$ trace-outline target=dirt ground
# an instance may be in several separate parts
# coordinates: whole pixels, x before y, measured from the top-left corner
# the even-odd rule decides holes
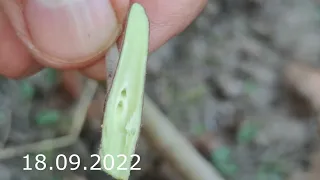
[[[209,0],[207,7],[194,23],[181,34],[170,41],[149,57],[146,92],[173,123],[193,144],[206,159],[228,180],[315,180],[320,171],[319,139],[318,128],[320,100],[320,77],[318,68],[320,55],[320,5],[318,0]],[[65,135],[72,123],[70,113],[75,102],[61,85],[61,76],[50,68],[32,77],[17,81],[9,80],[3,77],[0,80],[0,120],[0,146],[10,147]],[[21,156],[0,161],[0,180],[103,180],[112,179],[104,173],[99,171],[23,171],[27,161]],[[148,180],[152,179],[177,180],[181,178],[158,153],[149,147],[147,141],[141,136],[136,152],[141,155],[141,166],[143,170],[132,174],[131,180]],[[101,132],[90,126],[92,122],[89,117],[77,143],[66,148],[45,151],[48,163],[55,163],[54,157],[58,154],[78,154],[81,158],[81,167],[93,163],[89,156],[98,150]]]

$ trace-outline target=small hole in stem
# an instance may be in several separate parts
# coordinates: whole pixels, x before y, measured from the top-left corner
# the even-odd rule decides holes
[[[119,101],[117,106],[117,110],[120,114],[123,110],[123,101]]]
[[[121,91],[121,95],[122,97],[126,97],[127,95],[126,89],[124,89]]]

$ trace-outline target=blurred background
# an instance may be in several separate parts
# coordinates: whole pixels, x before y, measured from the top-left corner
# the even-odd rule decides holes
[[[203,12],[191,26],[149,57],[145,92],[156,105],[145,109],[141,135],[135,152],[141,156],[138,166],[143,170],[131,172],[130,180],[234,180],[317,180],[320,173],[319,127],[320,119],[320,71],[319,67],[320,49],[320,0],[210,0]],[[58,72],[52,69],[46,69],[31,77],[20,80],[11,80],[1,77],[0,86],[0,180],[105,180],[113,179],[101,171],[83,170],[97,162],[89,155],[97,153],[100,145],[103,110],[106,90],[105,85],[85,78],[75,72]],[[58,154],[63,154],[68,158],[75,153],[82,160],[76,171],[69,170],[72,164],[67,164],[69,171],[50,170],[48,166],[55,166]],[[44,154],[47,167],[44,171],[34,170],[35,158],[40,154]],[[33,170],[22,170],[29,165]],[[57,160],[63,166],[63,157]],[[154,131],[152,127],[158,127],[160,132]],[[200,178],[193,178],[195,173]]]

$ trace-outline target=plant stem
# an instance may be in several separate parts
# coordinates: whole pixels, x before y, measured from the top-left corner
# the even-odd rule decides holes
[[[128,22],[125,34],[125,37],[118,65],[106,102],[103,126],[102,131],[102,140],[100,152],[101,159],[101,166],[103,170],[116,179],[126,180],[129,178],[132,158],[140,131],[140,127],[142,110],[144,89],[149,38],[149,23],[144,8],[140,5],[136,3],[133,4],[129,13]]]

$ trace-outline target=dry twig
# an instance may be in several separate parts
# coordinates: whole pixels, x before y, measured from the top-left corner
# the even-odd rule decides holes
[[[285,70],[285,74],[287,82],[290,86],[295,89],[298,93],[306,98],[310,103],[318,115],[318,125],[320,128],[320,69],[314,68],[303,64],[297,63],[289,64]],[[288,179],[293,180],[302,180],[300,179],[309,180],[315,180],[319,179],[320,161],[320,151],[318,150],[311,155],[311,168],[306,172],[296,172]]]
[[[73,117],[73,124],[68,135],[61,137],[53,139],[45,140],[29,144],[11,147],[6,148],[0,150],[0,159],[6,159],[25,154],[30,153],[40,152],[57,148],[65,147],[76,142],[86,118],[86,113],[98,86],[97,82],[93,80],[88,80],[85,84],[84,89],[81,94],[80,99],[75,108],[75,111]]]
[[[169,161],[174,168],[187,180],[223,180],[219,173],[215,170],[213,166],[208,163],[196,150],[185,137],[181,135],[171,122],[165,117],[150,99],[149,97],[145,95],[144,100],[144,105],[142,127],[142,132],[148,141],[165,159]]]
[[[309,67],[303,64],[297,63],[292,63],[286,67],[285,72],[286,79],[288,84],[296,90],[296,91],[309,100],[313,107],[314,108],[319,112],[320,112],[320,70],[312,67]]]

